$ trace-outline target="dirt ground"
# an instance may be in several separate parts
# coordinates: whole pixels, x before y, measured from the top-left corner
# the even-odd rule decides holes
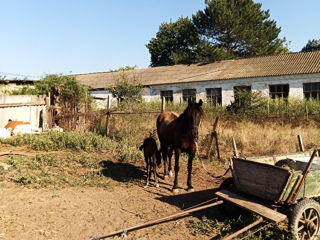
[[[173,178],[165,181],[160,179],[160,188],[151,187],[143,188],[145,180],[140,178],[135,184],[120,183],[113,179],[112,189],[94,188],[34,189],[18,186],[9,182],[0,182],[0,239],[34,239],[93,239],[93,237],[102,237],[113,231],[125,229],[126,227],[171,214],[214,197],[213,191],[223,181],[210,177],[197,160],[193,169],[193,182],[196,192],[187,194],[186,189],[186,163],[181,163],[179,176],[181,189],[179,195],[173,195],[171,191]],[[184,218],[176,219],[157,225],[127,233],[126,239],[207,239],[213,237],[209,235],[194,236],[187,223],[192,219],[199,220],[204,213],[215,216],[217,209],[211,208]],[[207,170],[217,176],[224,173],[225,168],[208,165]],[[144,172],[142,161],[140,166],[134,166]],[[109,239],[121,239],[120,235]],[[163,176],[163,168],[158,172]]]

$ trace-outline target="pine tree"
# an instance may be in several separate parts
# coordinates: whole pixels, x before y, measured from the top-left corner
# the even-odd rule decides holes
[[[199,33],[205,39],[218,49],[224,50],[226,56],[230,58],[246,57],[277,54],[276,53],[289,51],[283,45],[286,39],[279,39],[278,36],[282,28],[276,26],[276,21],[268,19],[270,18],[269,10],[265,11],[261,10],[261,3],[254,3],[253,0],[207,0],[205,11],[198,11],[193,17],[193,21]]]

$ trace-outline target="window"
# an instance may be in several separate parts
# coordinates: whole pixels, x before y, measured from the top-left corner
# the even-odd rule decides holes
[[[320,100],[320,82],[315,82],[317,83],[307,83],[303,84],[303,89],[304,97],[309,100],[310,98]]]
[[[222,89],[220,88],[208,88],[207,87],[206,92],[207,103],[211,105],[212,106],[216,106],[218,104],[222,105]]]
[[[196,89],[184,89],[182,92],[183,97],[183,101],[188,101],[190,99],[194,101],[196,101]]]
[[[246,100],[247,100],[251,101],[251,96],[247,93],[251,92],[251,86],[235,86],[234,89],[234,99],[236,104],[238,104],[238,106],[242,106],[244,105]]]
[[[173,102],[173,91],[171,90],[168,90],[164,91],[160,91],[161,100],[163,96],[164,97],[167,103],[168,102]]]
[[[277,98],[287,98],[289,94],[289,84],[281,84],[277,85],[269,85],[269,96],[274,99]]]

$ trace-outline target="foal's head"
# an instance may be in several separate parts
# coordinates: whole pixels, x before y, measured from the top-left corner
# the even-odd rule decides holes
[[[202,116],[203,116],[202,103],[203,103],[201,99],[200,100],[198,103],[193,101],[189,99],[188,102],[188,106],[185,111],[184,113],[186,117],[189,130],[190,128],[191,130],[191,135],[195,142],[197,142],[198,138],[198,129],[200,122]]]

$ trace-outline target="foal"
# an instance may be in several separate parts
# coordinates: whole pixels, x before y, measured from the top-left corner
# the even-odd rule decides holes
[[[147,175],[147,179],[145,187],[147,187],[149,185],[149,181],[151,181],[151,167],[153,167],[154,176],[157,188],[159,187],[156,170],[156,165],[160,166],[161,162],[161,155],[159,150],[158,150],[156,142],[154,138],[150,137],[148,138],[146,138],[143,143],[140,147],[139,149],[142,151],[143,150],[146,163]]]

